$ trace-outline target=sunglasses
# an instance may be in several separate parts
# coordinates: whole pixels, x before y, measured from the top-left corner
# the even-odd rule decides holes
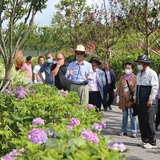
[[[84,52],[76,52],[76,55],[84,55]]]

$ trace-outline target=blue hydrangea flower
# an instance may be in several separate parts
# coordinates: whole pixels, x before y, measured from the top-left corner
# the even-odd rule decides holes
[[[53,130],[47,130],[47,134],[52,137],[55,138],[56,138],[56,135]]]

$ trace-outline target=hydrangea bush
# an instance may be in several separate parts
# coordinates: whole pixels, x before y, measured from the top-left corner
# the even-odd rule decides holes
[[[16,71],[15,68],[15,66],[13,66],[11,70],[12,84],[13,85],[21,84],[25,85],[28,84],[28,80],[26,72],[21,72],[20,70]],[[0,81],[1,79],[2,81],[5,76],[4,64],[2,63],[0,63]]]
[[[113,150],[108,144],[109,139],[104,138],[104,137],[100,131],[106,127],[106,123],[101,120],[101,113],[96,111],[95,107],[92,105],[84,106],[79,104],[79,99],[77,93],[73,92],[69,92],[67,95],[61,94],[59,90],[54,87],[46,85],[41,85],[36,84],[36,85],[22,87],[18,87],[18,91],[19,90],[22,90],[28,93],[28,96],[26,96],[22,99],[17,98],[14,93],[17,91],[17,89],[11,91],[9,90],[4,93],[0,93],[0,110],[1,114],[0,133],[3,138],[0,145],[0,157],[10,156],[14,148],[19,153],[14,155],[11,160],[16,158],[17,159],[31,159],[35,156],[37,160],[57,159],[56,160],[68,159],[73,160],[77,159],[82,160],[105,159],[124,160],[125,155],[117,150]],[[28,152],[19,152],[23,148]],[[28,91],[35,91],[33,94]]]

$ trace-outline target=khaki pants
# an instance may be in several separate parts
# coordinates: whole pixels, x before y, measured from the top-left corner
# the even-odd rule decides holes
[[[81,105],[84,104],[88,104],[89,100],[89,91],[88,84],[81,85],[71,84],[71,91],[73,91],[77,92],[80,99],[80,103]]]

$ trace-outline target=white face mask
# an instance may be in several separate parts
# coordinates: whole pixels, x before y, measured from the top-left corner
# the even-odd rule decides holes
[[[143,66],[141,65],[137,65],[138,70],[141,71],[143,70]]]
[[[133,71],[129,69],[125,69],[125,73],[127,74],[131,74],[132,72]]]

